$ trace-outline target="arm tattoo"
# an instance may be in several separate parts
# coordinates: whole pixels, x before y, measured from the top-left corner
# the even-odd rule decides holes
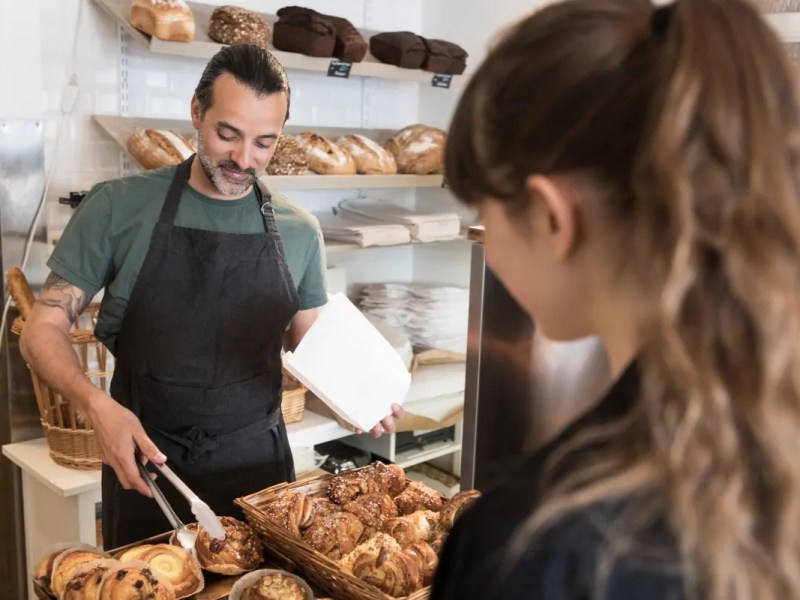
[[[45,306],[53,308],[57,308],[63,311],[71,323],[74,323],[77,317],[88,305],[91,299],[89,295],[59,276],[55,273],[51,271],[44,284],[42,292],[50,292],[47,298],[40,298],[36,301]]]

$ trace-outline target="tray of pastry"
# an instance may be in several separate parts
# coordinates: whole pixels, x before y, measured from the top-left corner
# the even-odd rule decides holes
[[[33,583],[36,596],[41,599],[61,598],[67,600],[129,598],[133,592],[158,600],[169,600],[175,598],[192,598],[198,600],[216,600],[231,597],[239,581],[239,587],[274,586],[280,590],[293,589],[298,592],[293,596],[282,590],[280,597],[289,600],[312,600],[316,595],[305,581],[286,570],[294,567],[278,553],[264,550],[259,537],[249,525],[231,517],[221,517],[228,536],[224,546],[215,545],[200,528],[194,554],[176,545],[173,533],[168,532],[106,552],[84,544],[59,544],[47,550],[41,558],[33,574]],[[197,525],[192,523],[191,527],[197,532]]]
[[[339,600],[391,600],[395,598],[422,600],[428,598],[442,545],[457,518],[480,494],[474,490],[463,491],[448,499],[425,484],[407,479],[404,471],[399,465],[377,463],[335,475],[327,474],[293,483],[281,484],[236,500],[250,523],[267,545],[291,561],[306,579]]]

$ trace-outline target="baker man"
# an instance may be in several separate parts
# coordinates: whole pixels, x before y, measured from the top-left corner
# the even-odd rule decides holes
[[[224,47],[206,66],[191,102],[191,119],[197,134],[197,154],[180,164],[96,185],[77,209],[47,264],[51,271],[21,338],[22,355],[50,386],[75,401],[92,422],[104,463],[102,477],[103,546],[113,548],[165,530],[167,524],[134,462],[137,447],[146,460],[168,464],[219,515],[238,514],[232,499],[295,478],[293,463],[281,410],[281,348],[293,349],[314,322],[318,308],[326,302],[324,248],[317,220],[282,196],[262,189],[256,181],[271,159],[289,111],[290,91],[285,71],[270,53],[254,45]],[[67,338],[71,324],[100,289],[105,289],[95,333],[117,358],[109,395],[89,383]],[[161,487],[183,519],[193,520],[186,502],[166,483]],[[374,435],[395,428],[390,415],[372,430]]]

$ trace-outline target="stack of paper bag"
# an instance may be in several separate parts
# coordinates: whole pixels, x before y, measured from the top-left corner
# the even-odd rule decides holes
[[[410,243],[411,237],[409,230],[402,225],[387,223],[383,223],[344,214],[322,213],[314,214],[319,221],[323,234],[326,239],[358,244],[361,247],[398,245]]]
[[[452,213],[413,211],[392,203],[380,201],[359,199],[360,200],[343,200],[339,205],[340,214],[370,220],[381,223],[402,225],[409,229],[412,240],[420,242],[429,242],[446,240],[458,237],[461,231],[461,220],[458,214]]]

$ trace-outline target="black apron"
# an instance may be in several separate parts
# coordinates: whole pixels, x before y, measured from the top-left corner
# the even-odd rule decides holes
[[[183,481],[219,515],[242,516],[232,500],[272,485],[294,480],[294,467],[281,410],[281,350],[284,332],[300,304],[286,262],[268,194],[264,199],[257,183],[254,187],[264,221],[264,234],[237,234],[185,228],[173,225],[180,201],[191,172],[192,157],[177,167],[140,273],[134,287],[118,335],[115,371],[111,386],[111,396],[138,415],[147,433],[168,459],[168,464]],[[154,500],[122,488],[112,468],[102,465],[102,523],[104,548],[114,548],[169,530],[169,524]],[[162,476],[159,485],[184,522],[195,521],[187,503]]]

